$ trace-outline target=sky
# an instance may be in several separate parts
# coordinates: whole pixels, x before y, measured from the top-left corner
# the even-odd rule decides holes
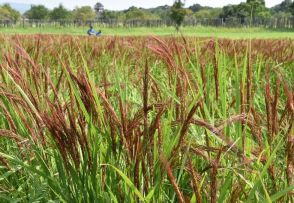
[[[171,0],[48,0],[44,1],[40,0],[0,0],[0,3],[14,3],[37,4],[42,4],[49,8],[53,8],[57,6],[61,3],[69,9],[73,9],[77,6],[81,6],[88,5],[93,7],[97,1],[102,3],[106,9],[111,10],[121,10],[129,8],[131,6],[141,7],[146,8],[150,8],[162,5],[170,5],[175,1]],[[186,0],[186,6],[189,6],[193,4],[198,3],[204,6],[219,7],[229,4],[237,4],[241,2],[247,0]],[[278,4],[284,0],[266,0],[266,7],[271,7]]]

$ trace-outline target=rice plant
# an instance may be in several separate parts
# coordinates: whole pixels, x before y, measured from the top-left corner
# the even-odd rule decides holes
[[[0,202],[213,202],[294,202],[294,129],[293,125],[294,117],[294,68],[294,40],[236,40],[184,37],[108,37],[96,38],[42,35],[22,36],[1,36],[0,83]]]

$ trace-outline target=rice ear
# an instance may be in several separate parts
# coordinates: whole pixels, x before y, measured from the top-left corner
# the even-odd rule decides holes
[[[159,158],[161,163],[165,169],[168,177],[175,191],[178,198],[178,201],[182,203],[185,203],[185,200],[183,195],[177,183],[176,179],[173,174],[172,169],[168,162],[164,157],[162,153]]]

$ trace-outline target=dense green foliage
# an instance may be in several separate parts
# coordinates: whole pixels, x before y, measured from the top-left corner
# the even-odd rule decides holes
[[[179,0],[175,1],[175,2],[171,8],[170,17],[173,22],[174,20],[174,22],[176,26],[176,30],[178,31],[181,25],[184,20],[185,16],[187,13],[186,8],[185,10],[184,5],[181,0]]]
[[[19,12],[11,8],[12,7],[8,4],[3,4],[5,5],[0,6],[0,20],[11,20],[15,21],[21,18],[19,17],[21,16]]]
[[[71,15],[71,12],[69,11],[65,8],[64,7],[64,6],[60,4],[59,7],[54,8],[50,13],[50,19],[55,20],[70,19]]]
[[[73,19],[76,20],[86,21],[89,20],[95,20],[96,16],[95,12],[93,10],[90,6],[81,6],[83,7],[78,7],[73,10],[72,15]]]
[[[32,5],[30,9],[31,10],[29,10],[23,15],[26,17],[30,19],[40,20],[47,19],[49,16],[49,9],[42,5]]]
[[[133,6],[123,11],[112,11],[104,8],[103,4],[98,2],[92,7],[90,6],[86,8],[82,7],[79,12],[83,14],[77,14],[77,8],[72,11],[68,11],[61,5],[55,8],[51,11],[43,6],[39,5],[32,6],[30,10],[25,13],[25,16],[30,19],[82,19],[91,20],[95,19],[124,21],[125,20],[164,20],[169,21],[175,7],[166,5],[153,8],[138,8]],[[275,17],[277,18],[294,16],[294,2],[291,0],[284,0],[279,4],[271,8],[266,8],[264,0],[248,0],[237,5],[228,5],[221,8],[215,8],[204,6],[197,4],[192,5],[181,11],[186,13],[186,20],[197,18],[239,18],[243,19],[266,18]],[[0,19],[18,19],[20,16],[5,5],[0,8]],[[175,1],[176,4],[179,1]]]
[[[264,0],[247,0],[246,4],[245,2],[244,4],[243,2],[238,5],[230,5],[226,6],[223,8],[223,12],[219,15],[223,18],[229,18],[233,17],[242,18],[263,18],[270,17],[270,11],[269,9],[265,7],[265,3]]]
[[[276,17],[288,17],[292,15],[294,16],[294,13],[292,7],[293,9],[294,3],[292,5],[292,0],[284,0],[282,3],[277,5],[272,8],[271,9],[272,15]]]
[[[158,19],[158,17],[142,9],[141,9],[134,7],[130,7],[129,9],[124,12],[125,18],[125,19],[130,20],[149,20],[147,19],[151,20]]]

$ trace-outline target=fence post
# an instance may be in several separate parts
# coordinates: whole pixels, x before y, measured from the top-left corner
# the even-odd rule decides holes
[[[114,27],[119,27],[122,25],[126,27],[131,28],[143,26],[148,27],[169,27],[174,24],[169,20],[144,20],[132,19],[121,21],[114,19],[110,19],[90,21],[70,20],[47,21],[42,20],[21,18],[19,22],[11,20],[0,20],[0,27],[7,27],[15,25],[25,28],[26,26],[40,28],[44,26],[49,26],[58,27],[62,26],[65,27],[69,26],[78,27],[84,25],[87,23],[95,23],[96,26],[107,27],[113,28]],[[189,19],[184,21],[183,26],[210,26],[235,27],[239,27],[246,26],[271,28],[276,29],[294,29],[294,17],[287,18],[286,16],[282,18],[256,18],[251,20],[247,18],[241,19],[243,18],[197,18]]]

